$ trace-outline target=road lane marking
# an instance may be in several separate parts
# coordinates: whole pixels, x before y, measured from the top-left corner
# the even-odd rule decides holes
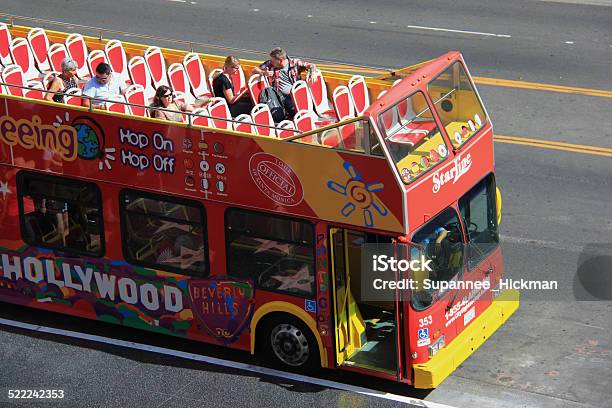
[[[546,2],[563,3],[581,5],[585,5],[606,6],[612,6],[612,1],[608,0],[540,0],[538,1]]]
[[[495,137],[512,140],[530,142],[547,144],[552,145],[556,145],[568,147],[573,147],[585,150],[590,150],[606,152],[612,153],[612,148],[599,147],[586,145],[568,143],[542,139],[528,138],[511,136],[501,135],[495,135]]]
[[[573,323],[577,325],[592,328],[603,330],[609,330],[603,327],[587,324],[579,322],[574,321],[571,323]]]
[[[272,369],[244,363],[227,360],[145,344],[99,336],[95,335],[33,324],[0,318],[0,325],[4,325],[37,332],[79,339],[119,347],[166,355],[194,361],[204,362],[208,364],[246,371],[268,376],[276,377],[297,382],[302,382],[345,391],[352,392],[367,396],[400,402],[407,403],[409,408],[455,408],[451,406],[410,397],[378,391],[328,380]]]
[[[499,34],[483,32],[478,32],[461,30],[453,29],[441,28],[421,26],[407,25],[406,28],[411,28],[425,30],[438,31],[458,33],[474,35],[488,36],[497,37],[507,38],[511,38],[511,35],[503,34]]]
[[[578,147],[577,148],[565,146],[572,144],[557,142],[541,141],[542,139],[517,138],[500,135],[494,135],[494,141],[498,143],[503,143],[521,145],[542,148],[564,151],[580,153],[601,156],[608,157],[612,157],[612,153],[611,149],[594,147],[595,146],[587,146],[573,145]]]
[[[473,76],[473,78],[475,83],[481,85],[488,85],[506,87],[524,89],[531,89],[545,91],[574,94],[612,98],[612,91],[602,90],[588,88],[572,87],[540,83],[512,80]]]

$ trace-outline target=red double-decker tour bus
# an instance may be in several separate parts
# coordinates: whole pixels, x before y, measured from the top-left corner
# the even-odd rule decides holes
[[[502,200],[495,183],[492,125],[460,53],[450,52],[440,57],[378,78],[355,77],[323,70],[304,76],[307,93],[293,95],[298,105],[312,99],[296,117],[315,117],[307,123],[273,124],[254,117],[238,120],[209,105],[193,113],[183,111],[184,121],[172,122],[148,117],[147,103],[120,100],[106,101],[107,110],[43,100],[45,91],[27,75],[31,67],[43,76],[45,56],[36,40],[43,30],[49,50],[65,47],[79,65],[91,55],[107,55],[116,74],[123,68],[112,62],[117,45],[107,33],[92,37],[4,24],[0,26],[3,72],[0,99],[0,301],[266,354],[278,364],[299,369],[321,367],[348,370],[403,382],[419,388],[434,388],[503,324],[518,307],[518,293],[495,288],[503,272],[498,230]],[[399,256],[430,261],[432,271],[414,271],[415,286],[390,285],[392,298],[376,302],[361,295],[366,284],[362,248],[367,244],[386,244]],[[155,84],[154,52],[164,67],[185,68],[184,92],[196,97],[196,89],[224,61],[221,57],[121,42],[124,66],[144,60]],[[246,80],[257,61],[242,61],[242,82],[253,85],[257,79]],[[450,291],[443,283],[473,282],[482,284]],[[83,55],[78,55],[73,43],[81,38]],[[26,80],[13,79],[18,65]],[[127,80],[137,84],[140,79],[130,71]],[[181,84],[169,77],[176,93]],[[370,284],[376,289],[383,284],[375,278]],[[29,51],[17,47],[25,40]],[[71,98],[85,98],[77,92]]]

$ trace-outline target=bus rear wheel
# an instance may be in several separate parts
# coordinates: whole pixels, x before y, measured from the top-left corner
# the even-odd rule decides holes
[[[274,318],[267,322],[260,337],[265,355],[272,362],[285,368],[300,371],[310,371],[319,367],[319,350],[314,336],[305,324],[299,320],[288,316],[282,316]]]

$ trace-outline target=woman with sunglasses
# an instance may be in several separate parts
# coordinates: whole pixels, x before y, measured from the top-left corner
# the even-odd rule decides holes
[[[193,105],[189,104],[186,104],[174,101],[174,95],[172,89],[166,85],[162,85],[157,88],[156,93],[153,99],[153,102],[150,106],[150,113],[151,117],[155,118],[168,120],[170,121],[183,122],[183,116],[181,112],[192,112],[194,107],[200,107],[209,102],[209,97],[199,101]],[[156,108],[162,108],[167,110],[154,109]]]
[[[226,58],[223,68],[223,72],[213,79],[213,91],[215,96],[226,99],[232,117],[235,117],[241,114],[249,114],[253,106],[248,93],[248,88],[237,94],[233,86],[232,76],[238,74],[240,67],[240,60],[236,57],[231,55]]]

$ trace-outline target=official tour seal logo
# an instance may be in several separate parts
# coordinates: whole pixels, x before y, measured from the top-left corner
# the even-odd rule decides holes
[[[290,166],[280,159],[268,153],[257,153],[250,158],[249,165],[250,174],[255,184],[262,193],[272,200],[280,204],[287,206],[295,206],[299,204],[303,201],[303,189],[300,180]]]

